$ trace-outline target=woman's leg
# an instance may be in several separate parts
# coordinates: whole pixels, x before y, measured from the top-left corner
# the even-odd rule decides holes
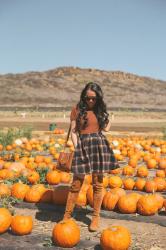
[[[78,196],[80,190],[84,180],[84,175],[75,175],[74,174],[73,179],[70,189],[68,196],[66,205],[65,212],[63,219],[67,219],[71,218],[71,215],[74,209]]]
[[[92,174],[93,190],[93,212],[92,219],[91,223],[89,227],[89,231],[93,232],[98,230],[100,215],[100,211],[103,198],[103,175],[96,174]]]

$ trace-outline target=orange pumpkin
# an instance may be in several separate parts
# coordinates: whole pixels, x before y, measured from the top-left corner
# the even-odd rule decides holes
[[[164,199],[161,194],[156,193],[152,195],[156,198],[158,205],[158,210],[161,210],[163,206],[164,202]]]
[[[54,170],[53,171],[49,171],[46,176],[46,181],[47,179],[48,184],[52,185],[56,185],[60,183],[61,177],[61,175],[58,171]]]
[[[160,160],[159,165],[159,169],[161,169],[166,170],[166,158],[164,158]]]
[[[125,166],[122,171],[123,176],[124,175],[131,176],[134,174],[134,168],[130,166]]]
[[[103,230],[100,237],[100,243],[103,250],[127,250],[131,244],[131,235],[128,229],[122,226],[118,226],[114,225],[116,226],[110,226],[110,227]]]
[[[9,186],[3,183],[1,183],[0,186],[0,197],[9,196],[10,196],[11,192],[10,188],[8,187]]]
[[[132,192],[132,193],[127,194],[130,195],[130,196],[135,198],[136,199],[136,203],[142,196],[141,194],[136,192]]]
[[[141,191],[144,189],[146,182],[146,180],[142,178],[138,178],[135,183],[135,189]]]
[[[114,194],[116,194],[120,197],[121,197],[126,194],[126,191],[124,189],[116,187],[117,188],[110,189],[110,192]]]
[[[60,182],[63,183],[70,183],[71,179],[71,175],[69,173],[65,172],[61,172],[60,175]]]
[[[51,157],[46,157],[45,156],[44,161],[46,164],[50,164],[52,161]]]
[[[12,163],[13,162],[5,161],[7,162],[4,162],[2,171],[3,170],[7,170],[10,166]]]
[[[117,161],[123,161],[124,157],[123,155],[114,153],[114,155]]]
[[[35,170],[37,167],[37,163],[33,162],[27,162],[26,165],[26,169],[31,170]]]
[[[102,205],[104,209],[112,211],[113,210],[114,210],[119,199],[119,196],[116,194],[114,194],[110,192],[106,192],[106,194],[104,196],[103,200]]]
[[[26,235],[30,233],[31,233],[33,226],[33,221],[31,216],[15,215],[12,219],[11,225],[11,229],[14,234],[19,235]]]
[[[137,208],[137,201],[135,197],[128,194],[127,195],[120,197],[118,201],[117,206],[120,212],[122,213],[129,214],[131,213],[135,213]]]
[[[148,153],[144,155],[143,159],[146,163],[150,158],[151,160],[151,154]]]
[[[140,177],[147,177],[149,172],[147,168],[148,167],[142,166],[138,168],[137,171],[137,176]]]
[[[119,188],[121,187],[123,183],[121,178],[118,176],[111,176],[109,179],[109,184],[110,188],[120,187]]]
[[[76,245],[77,245],[80,240],[80,229],[79,227],[73,219],[67,219],[69,220],[65,220],[58,223],[54,226],[52,234],[53,242],[58,246],[65,248],[72,248]]]
[[[121,154],[126,157],[127,155],[127,150],[126,149],[122,149]]]
[[[162,191],[166,190],[166,182],[163,178],[159,177],[154,177],[153,179],[157,185],[157,190],[158,192],[162,192]]]
[[[80,191],[78,195],[77,201],[76,204],[78,207],[86,206],[87,201],[86,192],[82,192]]]
[[[165,209],[165,213],[166,211],[166,200],[165,198],[163,205]]]
[[[161,158],[161,156],[159,152],[155,152],[154,156],[153,154],[153,160],[154,158],[157,162],[158,164],[160,162]]]
[[[13,184],[11,190],[11,195],[16,198],[18,199],[22,199],[23,200],[26,194],[26,193],[30,188],[28,185],[21,183],[18,182],[18,183]]]
[[[152,169],[156,168],[157,164],[157,161],[154,159],[150,159],[147,161],[147,165],[148,169]]]
[[[122,173],[121,172],[121,168],[116,168],[118,169],[114,169],[110,170],[110,174],[114,174],[114,175]]]
[[[144,215],[154,215],[158,210],[158,204],[155,197],[152,195],[147,195],[143,196],[138,200],[137,205],[137,210],[139,214]]]
[[[103,187],[106,188],[108,186],[109,182],[109,180],[107,176],[104,176],[103,179]]]
[[[0,234],[3,233],[8,230],[9,227],[11,223],[12,219],[12,217],[8,209],[4,208],[0,208]]]
[[[11,151],[12,149],[12,145],[7,145],[6,148],[7,151]]]
[[[129,149],[127,153],[127,155],[129,158],[133,158],[132,157],[134,154],[134,150],[133,149]]]
[[[157,185],[155,181],[153,180],[147,180],[145,184],[145,188],[144,186],[145,191],[149,193],[153,193],[157,191]]]
[[[5,178],[8,179],[12,179],[19,176],[19,174],[17,172],[9,170],[10,169],[7,169],[6,176]]]
[[[32,186],[31,189],[37,191],[42,195],[46,190],[45,186],[43,185],[45,184],[36,184]]]
[[[128,178],[123,180],[123,185],[125,190],[133,190],[135,183],[135,182],[132,178]]]
[[[156,173],[156,177],[158,177],[165,178],[166,176],[165,171],[163,170],[157,170]]]
[[[165,147],[161,147],[161,152],[162,154],[166,154],[166,145]]]
[[[44,161],[44,156],[40,155],[39,155],[35,156],[35,157],[34,161],[38,164]]]
[[[39,202],[40,200],[42,195],[40,191],[39,193],[39,191],[32,188],[31,189],[27,191],[25,197],[25,201],[33,203]]]
[[[2,179],[6,179],[6,178],[8,171],[7,169],[1,169],[0,172],[0,181]]]
[[[29,173],[27,180],[28,178],[28,180],[31,184],[35,184],[40,180],[40,176],[38,172],[34,171],[31,171],[30,174]]]
[[[33,163],[32,162],[34,163],[35,158],[33,157],[29,157],[28,162],[31,163],[29,162]]]
[[[138,159],[134,157],[131,157],[128,163],[129,165],[130,166],[134,168],[136,168],[137,167]]]

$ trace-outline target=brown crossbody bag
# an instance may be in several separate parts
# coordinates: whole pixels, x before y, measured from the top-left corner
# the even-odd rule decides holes
[[[71,171],[72,160],[74,152],[69,151],[69,149],[67,147],[67,143],[70,135],[71,129],[71,124],[68,130],[67,136],[64,144],[62,152],[60,152],[59,157],[57,163],[57,167],[56,167],[57,169],[62,171],[69,172]]]

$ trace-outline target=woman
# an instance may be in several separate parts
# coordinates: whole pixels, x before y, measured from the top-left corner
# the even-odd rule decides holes
[[[92,174],[93,191],[94,205],[94,209],[91,223],[88,230],[92,232],[97,231],[99,224],[99,216],[103,195],[102,196],[103,182],[103,173],[108,172],[111,170],[119,167],[112,150],[109,145],[108,141],[102,133],[102,131],[109,131],[110,127],[110,121],[109,121],[105,103],[104,104],[102,90],[98,84],[91,82],[89,82],[82,91],[79,102],[78,102],[77,106],[72,109],[70,117],[71,121],[71,136],[75,149],[72,163],[73,181],[71,185],[70,190],[67,201],[64,217],[63,219],[67,219],[70,218],[76,203],[78,195],[82,185],[84,178],[85,174]]]

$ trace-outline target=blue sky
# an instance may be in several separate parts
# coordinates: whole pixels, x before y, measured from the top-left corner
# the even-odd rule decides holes
[[[84,68],[92,68],[111,71],[116,70],[133,73],[142,76],[148,76],[159,79],[166,80],[166,0],[0,0],[0,74],[11,73],[21,73],[29,71],[42,71],[64,66],[72,66]]]

